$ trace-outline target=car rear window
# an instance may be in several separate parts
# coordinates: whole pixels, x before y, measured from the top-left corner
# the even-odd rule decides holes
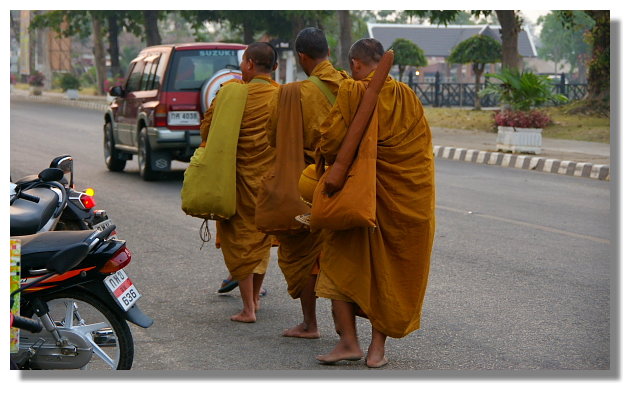
[[[206,50],[189,50],[177,51],[174,53],[169,72],[167,87],[167,91],[193,91],[201,89],[203,83],[211,77],[216,72],[224,68],[228,68],[239,69],[240,60],[239,57],[239,50],[231,49],[208,49]]]

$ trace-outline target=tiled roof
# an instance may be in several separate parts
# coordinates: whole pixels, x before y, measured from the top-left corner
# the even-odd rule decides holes
[[[380,24],[368,23],[369,36],[380,41],[385,48],[389,48],[397,38],[404,38],[413,42],[423,49],[426,56],[431,57],[448,57],[453,48],[462,41],[477,34],[485,34],[500,41],[499,26],[489,25],[464,25],[430,26],[403,24]],[[531,37],[524,30],[519,33],[518,46],[519,54],[524,57],[537,57],[536,51]]]

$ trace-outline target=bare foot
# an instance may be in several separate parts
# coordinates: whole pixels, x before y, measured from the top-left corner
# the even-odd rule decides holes
[[[311,330],[308,329],[306,324],[302,323],[286,330],[282,334],[282,336],[289,337],[293,337],[309,339],[316,339],[320,338],[320,334],[317,329]]]
[[[358,361],[363,357],[363,353],[359,347],[352,349],[342,346],[338,343],[334,349],[330,353],[322,355],[318,355],[316,358],[320,363],[325,364],[333,364],[340,361]]]
[[[370,368],[380,368],[388,364],[388,360],[384,357],[380,358],[382,359],[376,360],[372,360],[366,359],[366,366]]]
[[[252,323],[256,322],[256,318],[255,314],[250,314],[244,311],[241,311],[241,312],[237,314],[230,317],[231,320],[234,321],[246,323]]]

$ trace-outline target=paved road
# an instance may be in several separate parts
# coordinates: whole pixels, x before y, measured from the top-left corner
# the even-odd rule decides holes
[[[445,377],[444,373],[475,375],[513,375],[523,372],[540,377],[553,369],[573,377],[588,377],[590,369],[600,371],[600,377],[608,377],[616,357],[611,342],[611,279],[615,272],[614,220],[610,208],[610,182],[437,159],[437,229],[430,280],[424,307],[422,329],[403,339],[389,339],[387,355],[391,362],[385,370],[396,370],[407,377]],[[142,182],[136,173],[136,163],[130,161],[124,173],[108,173],[102,161],[100,112],[45,104],[11,101],[11,173],[14,178],[39,171],[57,154],[72,154],[75,160],[77,186],[96,188],[98,205],[107,210],[133,253],[133,262],[127,270],[142,294],[141,307],[157,321],[147,330],[133,327],[136,347],[134,370],[213,370],[212,377],[228,377],[224,370],[284,370],[330,372],[335,377],[353,369],[360,378],[367,370],[361,362],[326,367],[315,363],[314,356],[329,350],[336,342],[327,301],[318,300],[318,312],[323,338],[310,341],[280,337],[282,330],[297,323],[300,317],[299,302],[290,300],[273,252],[265,285],[269,293],[264,299],[257,324],[237,324],[227,318],[242,306],[237,291],[225,297],[214,293],[226,273],[220,252],[209,245],[202,246],[198,236],[200,220],[185,216],[180,209],[181,172],[176,171],[158,182]],[[358,326],[363,347],[369,343],[369,325],[361,320]],[[292,373],[278,372],[285,378]]]

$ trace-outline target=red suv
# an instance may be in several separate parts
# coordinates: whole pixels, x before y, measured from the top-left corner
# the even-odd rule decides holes
[[[218,74],[230,72],[233,78],[240,78],[239,66],[246,45],[223,43],[189,43],[152,46],[144,49],[130,64],[126,80],[123,86],[112,87],[110,94],[114,99],[104,117],[104,154],[106,165],[110,171],[122,171],[133,155],[137,155],[140,174],[145,181],[155,179],[158,172],[170,170],[172,160],[188,162],[193,152],[201,142],[199,129],[201,120],[209,104],[209,95],[201,92],[209,91],[210,84]]]

